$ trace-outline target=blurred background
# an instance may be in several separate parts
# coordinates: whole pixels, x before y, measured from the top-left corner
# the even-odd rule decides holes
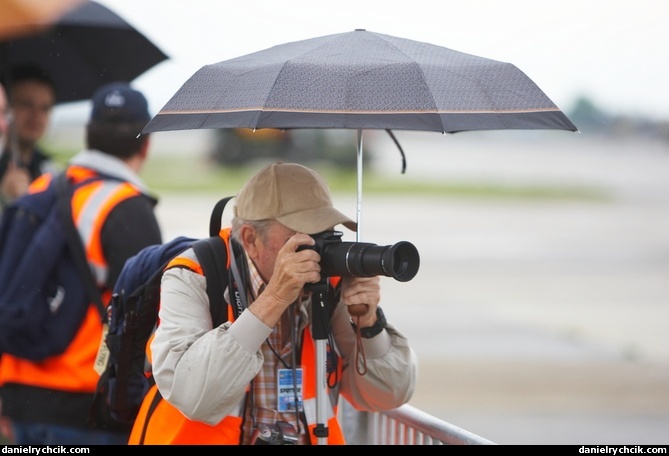
[[[366,131],[362,199],[356,198],[356,131],[196,130],[152,134],[152,158],[143,176],[160,195],[159,213],[165,240],[178,235],[206,236],[211,207],[221,197],[237,192],[244,180],[267,161],[279,158],[311,165],[329,178],[339,208],[353,217],[361,209],[362,240],[382,244],[411,240],[421,253],[421,270],[408,284],[384,279],[384,307],[389,319],[409,336],[422,362],[419,384],[411,405],[500,444],[667,444],[669,440],[669,146],[669,68],[661,43],[667,41],[666,15],[669,5],[652,1],[592,3],[568,0],[551,6],[525,0],[453,2],[357,2],[253,1],[240,4],[201,0],[197,2],[100,0],[144,33],[170,57],[132,82],[147,94],[154,114],[199,67],[286,42],[363,28],[514,63],[536,82],[581,130],[577,133],[536,131],[470,132],[448,135],[395,131],[406,155],[407,171],[402,175],[400,151],[384,132]],[[58,106],[43,147],[64,162],[83,146],[83,124],[90,108],[88,101]]]

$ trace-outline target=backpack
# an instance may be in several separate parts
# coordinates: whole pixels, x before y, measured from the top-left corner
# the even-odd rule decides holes
[[[123,431],[130,430],[145,396],[153,382],[146,354],[148,343],[156,327],[160,302],[160,286],[162,275],[169,261],[189,247],[193,247],[203,269],[214,328],[227,320],[227,306],[222,296],[228,283],[227,266],[227,252],[225,243],[218,234],[221,226],[221,216],[226,203],[232,196],[218,201],[212,212],[210,226],[210,237],[199,239],[181,236],[163,244],[148,246],[126,261],[116,282],[107,312],[109,326],[102,349],[108,351],[96,360],[96,369],[100,374],[88,422],[94,427]]]
[[[0,217],[0,354],[5,353],[33,361],[38,361],[64,352],[73,339],[85,316],[90,302],[96,302],[101,318],[105,316],[104,307],[85,255],[84,248],[72,218],[71,207],[71,196],[75,188],[106,177],[96,176],[74,185],[68,183],[66,171],[54,176],[45,190],[24,195],[11,203]]]

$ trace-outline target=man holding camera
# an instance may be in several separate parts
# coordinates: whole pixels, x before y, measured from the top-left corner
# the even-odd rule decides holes
[[[297,164],[279,162],[267,166],[251,177],[236,197],[232,226],[220,232],[228,247],[229,286],[224,297],[229,306],[227,322],[213,328],[202,270],[192,248],[170,263],[162,278],[159,323],[151,346],[152,368],[157,385],[147,395],[130,437],[130,444],[285,444],[346,443],[337,419],[337,398],[342,394],[357,410],[386,411],[407,403],[415,390],[418,361],[406,338],[387,322],[380,308],[380,277],[321,277],[321,257],[314,238],[340,224],[354,231],[357,224],[333,207],[327,182],[313,170]],[[313,335],[329,325],[325,354],[327,388],[318,381],[317,351],[319,346]],[[319,382],[328,394],[318,399]],[[316,401],[326,400],[326,417],[322,417],[323,406]]]

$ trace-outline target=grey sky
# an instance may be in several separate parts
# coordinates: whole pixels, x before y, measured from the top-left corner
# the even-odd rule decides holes
[[[171,58],[133,81],[136,86],[147,93],[153,112],[157,112],[186,79],[202,66],[264,49],[281,43],[348,31],[358,28],[424,42],[515,64],[537,83],[560,108],[568,110],[579,95],[585,94],[601,106],[616,113],[648,116],[659,119],[669,119],[669,94],[664,85],[669,78],[669,66],[666,45],[669,41],[669,29],[666,25],[669,3],[654,0],[622,1],[563,0],[557,3],[532,0],[440,0],[382,1],[360,0],[340,0],[333,2],[306,0],[231,1],[227,0],[98,0],[111,8],[151,38]]]

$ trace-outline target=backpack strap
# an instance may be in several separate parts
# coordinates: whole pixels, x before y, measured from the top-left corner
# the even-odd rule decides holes
[[[214,327],[218,326],[227,320],[227,306],[224,300],[224,291],[228,284],[227,265],[227,249],[224,241],[220,236],[216,235],[211,237],[202,239],[194,242],[192,246],[201,264],[206,281],[206,288],[209,299],[211,316]]]
[[[210,219],[210,226],[209,235],[213,237],[218,235],[221,229],[221,224],[222,216],[227,202],[235,196],[230,196],[221,199],[217,202],[212,211]]]
[[[97,286],[88,262],[81,239],[73,220],[71,204],[71,196],[68,189],[68,182],[66,170],[56,175],[54,184],[56,192],[56,199],[66,231],[68,245],[74,261],[86,287],[86,292],[89,298],[96,306],[103,322],[107,322],[107,315],[102,300],[101,294]]]
[[[193,242],[193,248],[201,264],[207,283],[207,292],[210,304],[210,310],[214,327],[218,326],[227,320],[227,308],[223,298],[223,294],[228,283],[227,266],[227,249],[225,243],[219,236],[222,225],[222,215],[227,204],[234,196],[229,196],[219,200],[212,210],[209,227],[210,237]]]

